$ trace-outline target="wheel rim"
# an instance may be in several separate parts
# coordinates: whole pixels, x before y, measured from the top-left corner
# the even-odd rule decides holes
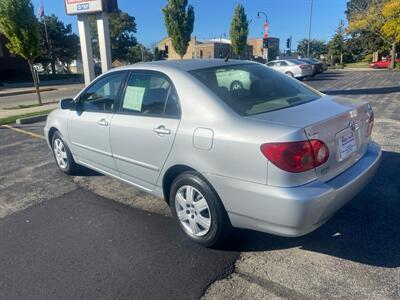
[[[57,163],[60,168],[65,169],[68,167],[68,160],[66,150],[63,141],[60,139],[58,138],[54,140],[54,142],[53,149]]]
[[[242,84],[239,82],[233,82],[231,86],[231,90],[234,91],[238,90],[243,88]]]
[[[198,237],[203,236],[207,234],[211,227],[211,213],[207,202],[204,196],[195,188],[189,185],[185,185],[180,188],[176,194],[175,199],[175,206],[177,215],[180,222],[186,232],[191,235]]]

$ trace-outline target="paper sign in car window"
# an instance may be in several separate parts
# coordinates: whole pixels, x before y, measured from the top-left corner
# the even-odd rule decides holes
[[[127,87],[123,103],[123,108],[126,109],[138,111],[141,111],[145,89],[144,87],[128,86]]]

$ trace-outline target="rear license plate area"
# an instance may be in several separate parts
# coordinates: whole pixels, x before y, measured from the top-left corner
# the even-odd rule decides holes
[[[347,131],[344,133],[339,135],[337,139],[336,145],[337,147],[338,161],[342,161],[349,157],[355,152],[357,151],[357,146],[355,134],[353,131]]]

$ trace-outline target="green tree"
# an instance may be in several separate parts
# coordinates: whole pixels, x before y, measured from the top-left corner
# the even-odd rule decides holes
[[[397,28],[397,24],[399,17],[398,13],[396,13],[396,5],[398,5],[398,0],[370,0],[367,9],[362,10],[358,13],[353,14],[349,22],[349,26],[348,31],[352,33],[360,31],[369,32],[373,33],[375,36],[379,36],[381,40],[383,40],[385,48],[391,44],[391,56],[394,57],[397,41],[395,31],[387,31],[389,25],[394,24],[393,28]],[[392,58],[390,68],[394,68],[394,61]]]
[[[349,21],[355,18],[361,13],[368,9],[372,1],[373,0],[349,0],[346,4],[347,9],[346,9],[345,13],[348,21]]]
[[[33,66],[34,61],[38,56],[40,52],[40,34],[39,23],[35,16],[33,6],[30,0],[0,0],[0,30],[8,40],[6,45],[10,52],[20,56],[27,60],[30,68],[38,99],[39,106],[42,104],[38,83]]]
[[[161,52],[158,47],[155,47],[154,50],[154,60],[156,60],[157,61],[162,59],[162,55]]]
[[[311,57],[320,58],[318,57],[322,54],[326,54],[328,52],[327,49],[327,45],[324,41],[316,39],[312,39],[310,42],[310,55]],[[303,39],[298,42],[297,51],[298,55],[305,57],[307,56],[307,51],[308,39]]]
[[[371,6],[377,5],[381,6],[384,0],[349,0],[347,3],[346,15],[349,25],[347,30],[350,35],[348,41],[349,51],[354,59],[358,61],[370,53],[384,49],[388,45],[385,41],[378,30],[372,26],[365,26],[366,24],[359,26],[358,19],[362,19]]]
[[[345,29],[343,21],[340,21],[339,25],[335,33],[330,41],[329,40],[328,46],[329,52],[331,56],[333,61],[336,62],[339,57],[340,64],[344,63],[343,62],[343,56],[346,49],[346,43],[345,39],[346,35]]]
[[[72,61],[78,57],[79,53],[79,37],[72,32],[72,27],[70,24],[66,25],[54,15],[45,16],[40,23],[41,31],[41,45],[42,53],[40,57],[38,57],[38,61],[45,65],[50,63],[52,71],[52,75],[56,73],[55,66],[56,61],[60,61],[67,64],[68,67]],[[47,43],[45,28],[45,22],[47,29],[47,34],[49,43]]]
[[[167,4],[162,10],[164,16],[164,20],[168,35],[171,39],[172,43],[172,46],[177,54],[183,59],[184,55],[186,54],[187,50],[193,30],[194,26],[195,15],[193,6],[189,5],[187,0],[168,0]]]
[[[149,61],[153,60],[154,56],[150,49],[147,48],[141,44],[138,43],[138,44],[134,46],[129,48],[127,55],[127,61],[130,63],[134,63],[142,61]]]
[[[381,29],[381,33],[387,40],[391,42],[392,46],[391,51],[391,62],[390,66],[393,70],[395,66],[396,48],[396,43],[400,42],[400,4],[399,0],[388,0],[383,7],[382,14],[385,19],[385,21]]]
[[[135,17],[128,14],[119,10],[118,12],[110,14],[109,20],[110,42],[111,43],[112,59],[115,60],[128,61],[128,53],[130,48],[137,45],[137,40],[134,35],[137,31]],[[100,55],[99,50],[98,39],[98,35],[96,21],[96,16],[90,16],[89,19],[90,29],[93,42],[93,48],[94,56],[98,58]]]
[[[232,49],[234,53],[240,57],[244,53],[247,43],[247,39],[249,31],[249,23],[247,19],[243,5],[238,4],[235,9],[230,28],[230,37],[232,45]]]

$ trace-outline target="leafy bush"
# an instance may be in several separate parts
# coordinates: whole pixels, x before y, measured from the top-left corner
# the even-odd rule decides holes
[[[371,63],[372,62],[373,54],[367,54],[363,59],[362,61],[367,63]]]

